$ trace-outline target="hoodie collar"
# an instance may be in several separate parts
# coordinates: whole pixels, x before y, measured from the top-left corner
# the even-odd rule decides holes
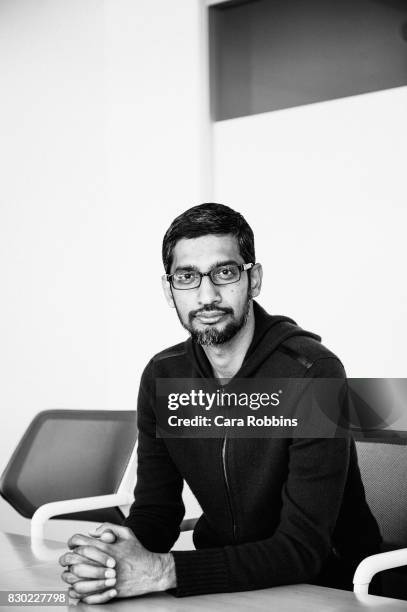
[[[300,335],[311,337],[321,342],[320,337],[299,327],[294,320],[288,317],[280,315],[270,315],[253,299],[253,309],[255,320],[255,325],[254,334],[250,345],[243,360],[242,366],[236,374],[234,378],[242,378],[256,375],[256,372],[264,361],[286,340],[291,337]],[[197,373],[197,377],[213,378],[213,372],[209,361],[201,345],[199,345],[190,338],[185,342],[187,354],[191,360]]]

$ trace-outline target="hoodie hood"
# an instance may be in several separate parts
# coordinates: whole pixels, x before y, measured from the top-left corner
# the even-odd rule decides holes
[[[253,338],[245,356],[241,367],[234,378],[243,378],[253,376],[261,366],[278,347],[289,338],[296,336],[305,336],[321,342],[321,337],[298,326],[294,320],[288,317],[279,315],[270,315],[253,299],[253,308],[255,320],[255,328]],[[186,342],[186,346],[187,354],[194,364],[198,377],[213,378],[213,373],[212,368],[203,348],[190,338]]]

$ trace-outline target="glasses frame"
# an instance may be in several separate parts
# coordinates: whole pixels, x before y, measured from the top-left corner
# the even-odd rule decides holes
[[[199,280],[199,284],[193,287],[188,287],[182,288],[174,286],[173,281],[174,274],[165,274],[162,278],[168,281],[173,289],[182,291],[187,290],[192,290],[201,287],[202,279],[205,275],[209,277],[213,285],[218,286],[224,286],[228,285],[233,284],[241,280],[241,275],[242,271],[247,271],[251,269],[256,264],[252,263],[245,263],[243,264],[225,264],[224,268],[231,265],[236,265],[240,273],[238,279],[231,282],[225,283],[215,283],[212,277],[212,273],[217,269],[224,266],[216,266],[212,269],[206,273],[204,273],[194,270],[195,273],[199,274],[200,278]]]

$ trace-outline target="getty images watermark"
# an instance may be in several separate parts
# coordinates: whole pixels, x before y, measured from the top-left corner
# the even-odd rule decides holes
[[[311,437],[318,438],[347,437],[352,430],[382,429],[402,419],[407,397],[407,379],[311,379],[280,378],[276,379],[233,379],[229,382],[212,379],[157,379],[154,409],[157,425],[157,437],[212,438],[223,437],[227,431],[228,437],[281,437]]]
[[[173,392],[168,395],[167,407],[171,412],[182,408],[200,408],[208,412],[213,408],[217,409],[243,407],[256,412],[260,407],[275,407],[280,405],[280,395],[284,392],[280,389],[277,393],[264,393],[229,392],[224,389],[218,389],[212,392],[206,392],[201,389],[192,389],[188,392]],[[189,417],[174,415],[169,416],[167,422],[170,427],[213,427],[274,426],[297,426],[298,422],[296,418],[291,419],[272,415],[265,415],[260,418],[248,413],[245,417],[232,416],[232,414],[220,413],[212,417],[196,414]]]

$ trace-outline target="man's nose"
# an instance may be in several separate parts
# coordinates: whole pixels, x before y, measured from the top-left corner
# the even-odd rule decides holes
[[[209,276],[204,276],[201,280],[201,284],[198,290],[198,302],[201,304],[208,304],[214,302],[218,302],[221,300],[221,296],[219,290],[217,286],[213,284]]]

